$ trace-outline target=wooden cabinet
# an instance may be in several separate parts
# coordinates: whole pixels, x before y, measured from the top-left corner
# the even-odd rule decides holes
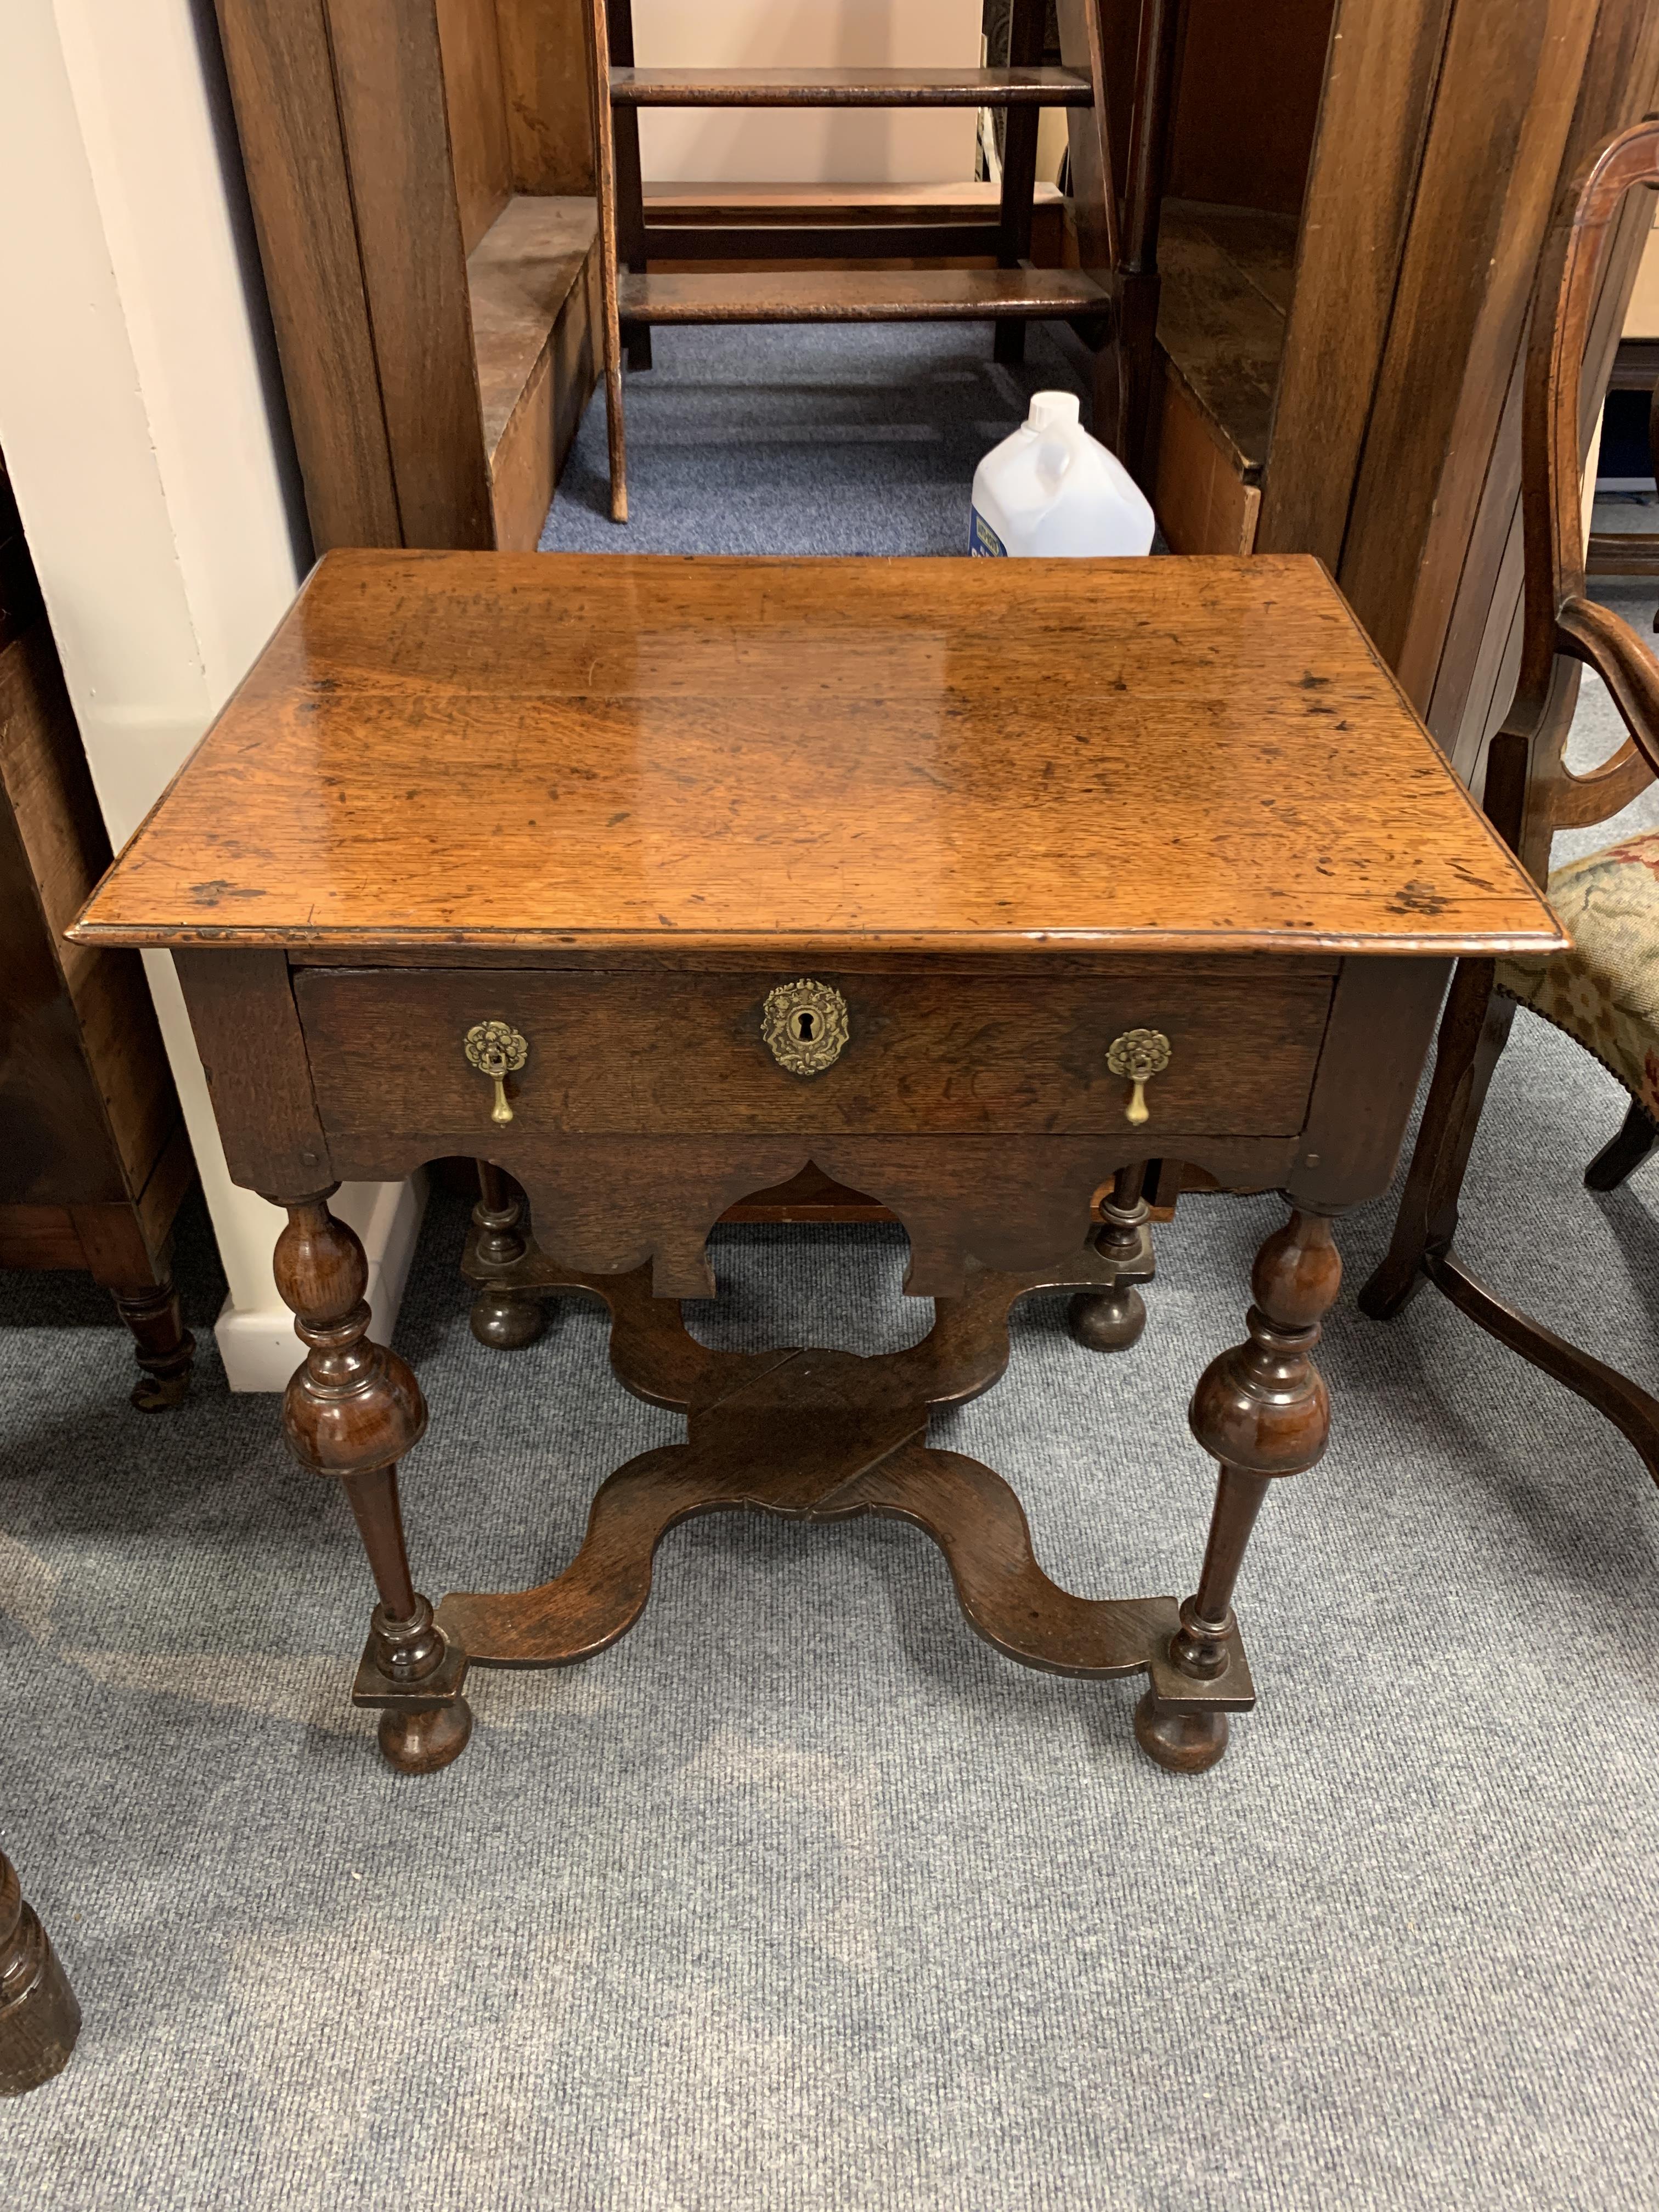
[[[83,751],[3,471],[0,471],[0,1267],[85,1269],[111,1291],[135,1339],[141,1374],[133,1402],[149,1411],[178,1403],[186,1390],[191,1352],[167,1268],[173,1218],[195,1170],[143,969],[137,955],[92,959],[61,934],[111,859]]]
[[[1474,781],[1485,736],[1509,704],[1519,635],[1520,365],[1527,309],[1551,212],[1600,142],[1648,110],[1659,87],[1659,15],[1643,0],[1270,0],[1245,10],[1213,0],[1185,0],[1160,237],[1159,375],[1152,494],[1165,532],[1177,552],[1312,552],[1322,558],[1431,727]],[[1634,270],[1643,213],[1632,209],[1591,350],[1604,367]],[[1103,0],[1123,83],[1139,0]]]
[[[216,0],[224,50],[314,544],[534,550],[556,476],[592,385],[597,274],[585,54],[580,12],[565,0]]]

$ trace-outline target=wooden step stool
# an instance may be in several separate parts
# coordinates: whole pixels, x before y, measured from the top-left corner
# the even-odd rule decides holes
[[[1023,359],[1024,324],[1037,318],[1070,324],[1108,374],[1097,377],[1096,431],[1136,469],[1142,461],[1157,319],[1156,241],[1178,0],[1141,0],[1127,162],[1115,170],[1108,110],[1103,16],[1115,0],[1061,0],[1062,67],[1042,66],[1046,0],[1013,0],[1008,66],[975,70],[778,69],[734,70],[642,70],[635,66],[631,0],[589,0],[612,520],[628,519],[622,365],[648,369],[652,325],[990,319],[996,325],[995,359],[1012,364]],[[828,222],[775,228],[646,223],[637,114],[647,106],[1005,107],[1008,115],[999,221],[981,225]],[[1082,268],[1037,270],[1030,261],[1038,114],[1043,106],[1069,109],[1072,189]],[[728,273],[665,271],[650,266],[669,259],[924,259],[994,254],[995,269],[819,270],[788,268]]]

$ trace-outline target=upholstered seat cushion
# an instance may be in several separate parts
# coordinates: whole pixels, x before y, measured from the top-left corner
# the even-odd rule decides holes
[[[1571,951],[1544,958],[1502,960],[1498,965],[1497,988],[1558,1025],[1603,1063],[1649,1113],[1659,1119],[1659,831],[1632,837],[1553,871],[1547,885],[1549,901],[1574,941]]]

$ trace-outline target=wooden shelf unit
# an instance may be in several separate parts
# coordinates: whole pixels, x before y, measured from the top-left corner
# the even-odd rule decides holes
[[[558,0],[215,0],[315,549],[347,545],[534,549],[554,493],[556,474],[594,383],[595,212],[580,13]]]

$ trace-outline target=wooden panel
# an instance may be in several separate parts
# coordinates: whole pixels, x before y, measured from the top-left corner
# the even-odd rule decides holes
[[[3,944],[16,1019],[25,993],[37,1003],[37,1018],[13,1035],[19,1061],[9,1068],[10,1115],[0,1115],[9,1142],[21,1143],[25,1125],[33,1127],[27,1191],[16,1180],[21,1164],[0,1163],[0,1181],[12,1195],[64,1200],[119,1196],[142,1189],[179,1110],[142,964],[127,955],[106,963],[61,938],[109,860],[109,847],[48,628],[40,621],[0,655],[0,798],[6,811],[12,889]]]
[[[508,1090],[523,1134],[755,1132],[1120,1133],[1131,1091],[1106,1066],[1107,1046],[1125,1029],[1157,1028],[1170,1041],[1170,1065],[1148,1085],[1149,1144],[1168,1133],[1292,1133],[1301,1127],[1329,1005],[1334,965],[1246,960],[1206,968],[1144,957],[1080,981],[816,972],[846,998],[851,1037],[835,1065],[807,1079],[780,1068],[760,1034],[766,994],[791,975],[778,967],[748,975],[576,975],[303,970],[295,979],[319,1113],[331,1138],[424,1132],[440,1152],[492,1139],[493,1086],[465,1060],[462,1040],[477,1022],[505,1020],[530,1041],[530,1058]]]
[[[514,189],[519,192],[556,194],[592,193],[594,178],[583,0],[495,0]]]
[[[910,222],[955,221],[995,223],[1000,211],[999,187],[989,183],[965,180],[928,184],[762,183],[709,184],[648,180],[641,186],[646,216],[653,224],[678,221],[705,222],[740,216],[744,222],[793,225],[811,221]],[[1034,210],[1038,220],[1061,221],[1068,205],[1053,183],[1039,182],[1034,191]]]
[[[76,926],[88,941],[688,949],[901,945],[936,951],[1418,950],[1560,942],[1540,899],[1449,774],[1318,563],[1307,560],[957,562],[944,592],[938,562],[337,553],[319,565],[272,643]]]
[[[285,959],[279,951],[183,951],[173,956],[233,1181],[271,1195],[303,1195],[325,1188],[335,1180],[313,1098],[305,1049]]]
[[[1166,198],[1161,213],[1161,240],[1173,227],[1179,232],[1202,236],[1228,257],[1244,279],[1283,316],[1288,313],[1293,295],[1299,232],[1295,218],[1248,206]]]
[[[73,1218],[64,1206],[0,1204],[0,1268],[82,1270],[87,1261]]]
[[[107,1289],[137,1290],[156,1287],[161,1279],[155,1256],[148,1245],[137,1210],[131,1203],[74,1206],[69,1209],[84,1255],[84,1263],[97,1284]]]
[[[669,261],[687,267],[745,272],[756,261],[775,260],[848,268],[902,268],[942,262],[948,267],[996,266],[1002,236],[1000,224],[973,225],[953,222],[921,226],[744,225],[732,223],[647,225],[644,232],[644,251],[647,264]]]
[[[1341,965],[1302,1148],[1285,1190],[1292,1201],[1335,1212],[1379,1197],[1391,1180],[1451,966],[1449,962],[1349,959]]]
[[[1261,493],[1255,484],[1246,482],[1237,451],[1224,440],[1184,382],[1160,356],[1153,503],[1161,529],[1173,552],[1183,555],[1243,555],[1253,550]]]
[[[1099,272],[1115,269],[1119,260],[1115,235],[1117,201],[1127,171],[1128,137],[1126,115],[1121,133],[1114,109],[1110,65],[1114,54],[1114,21],[1121,11],[1102,6],[1101,0],[1056,0],[1056,18],[1062,59],[1068,67],[1090,74],[1091,84],[1099,83],[1104,96],[1102,106],[1070,110],[1066,117],[1072,204],[1082,267]],[[1119,180],[1115,189],[1108,190],[1108,168]]]
[[[1332,27],[1333,0],[1255,0],[1249,7],[1198,5],[1186,8],[1170,153],[1169,190],[1179,198],[1244,204],[1295,217],[1301,209]],[[1393,10],[1380,0],[1365,0],[1373,11],[1387,19]]]
[[[513,172],[504,102],[495,0],[435,0],[452,162],[465,252],[470,253],[504,207],[513,190]]]
[[[1507,713],[1519,672],[1522,643],[1525,562],[1519,495],[1519,447],[1525,349],[1518,358],[1494,453],[1494,465],[1466,551],[1463,580],[1455,604],[1425,721],[1445,746],[1457,775],[1478,793],[1484,790],[1484,744]]]
[[[596,250],[588,258],[580,297],[574,294],[555,329],[553,347],[554,478],[558,479],[576,436],[587,402],[599,376],[601,348],[599,255]]]
[[[894,1218],[890,1209],[831,1180],[811,1164],[787,1182],[753,1193],[752,1196],[727,1209],[721,1218],[724,1222],[823,1222],[887,1221]]]
[[[1061,319],[1103,310],[1108,301],[1093,279],[1079,271],[1027,270],[896,270],[876,273],[777,270],[742,274],[625,273],[620,278],[621,316],[655,323],[976,319],[1001,315]]]
[[[165,1252],[180,1206],[197,1179],[197,1167],[188,1133],[181,1117],[164,1145],[149,1181],[139,1197],[137,1208],[140,1226],[149,1249],[159,1255]]]
[[[1507,717],[1521,662],[1525,561],[1520,490],[1521,421],[1525,347],[1517,357],[1489,472],[1473,526],[1426,719],[1450,754],[1455,771],[1477,791],[1483,787],[1485,743]],[[1608,252],[1603,294],[1591,319],[1585,354],[1580,453],[1590,453],[1600,426],[1601,393],[1618,345],[1623,298],[1632,276],[1650,215],[1643,195],[1632,195],[1619,216],[1620,230]],[[1581,166],[1570,149],[1563,173],[1570,177]]]
[[[46,1204],[125,1196],[125,1181],[94,1085],[81,1049],[78,1024],[52,951],[29,866],[9,807],[0,806],[0,1205]]]
[[[951,266],[995,265],[1000,243],[1000,191],[991,184],[964,182],[927,185],[720,185],[648,183],[643,187],[647,254],[703,269],[746,268],[755,261],[773,258],[836,262],[862,268],[915,266],[924,253]],[[1029,259],[1038,269],[1078,264],[1066,221],[1068,205],[1053,184],[1038,184],[1035,191]],[[720,252],[688,254],[689,234],[699,230],[713,234],[705,242]],[[880,250],[884,240],[896,242],[891,253]]]
[[[46,927],[52,936],[70,924],[112,855],[49,628],[39,619],[0,655],[0,789],[13,815],[27,855]],[[82,971],[88,963],[78,948],[65,948],[69,964]]]
[[[1595,15],[1582,0],[1457,0],[1449,33],[1339,575],[1346,592],[1412,698],[1426,704],[1510,378]]]
[[[339,100],[404,542],[412,546],[487,547],[493,541],[489,477],[481,432],[464,249],[448,143],[444,86],[433,0],[327,0]]]
[[[1303,224],[1257,539],[1261,550],[1316,552],[1334,571],[1337,566],[1388,325],[1452,0],[1338,0]]]
[[[858,68],[662,70],[622,67],[611,71],[611,98],[617,106],[685,107],[800,106],[809,108],[870,106],[883,108],[995,106],[1089,106],[1093,98],[1087,71],[1043,67],[941,70]]]
[[[496,544],[505,550],[534,550],[554,495],[556,478],[594,381],[592,325],[590,319],[589,271],[595,257],[596,214],[589,198],[520,196],[512,200],[468,259],[468,276],[484,442],[489,456]]]
[[[1519,509],[1522,357],[1518,349],[1497,436],[1445,629],[1429,714],[1431,726],[1452,755],[1459,773],[1479,782],[1485,741],[1508,711],[1519,660],[1522,558]],[[1643,0],[1602,0],[1559,175],[1563,188],[1586,165],[1593,151],[1613,131],[1638,118],[1650,106],[1659,80],[1659,15]],[[1608,255],[1606,291],[1594,319],[1586,356],[1585,392],[1591,396],[1584,432],[1587,440],[1596,410],[1593,401],[1620,329],[1621,304],[1631,284],[1650,210],[1646,195],[1638,193],[1626,204],[1620,234]]]
[[[265,279],[315,547],[399,544],[402,536],[322,0],[216,0]]]
[[[493,514],[496,544],[504,550],[535,551],[552,503],[562,454],[558,443],[558,397],[554,352],[550,346],[540,353],[514,410],[491,454]]]
[[[1163,275],[1158,319],[1158,342],[1244,479],[1254,482],[1266,463],[1285,326],[1284,306],[1295,230],[1286,220],[1166,201],[1160,234],[1159,261]]]

